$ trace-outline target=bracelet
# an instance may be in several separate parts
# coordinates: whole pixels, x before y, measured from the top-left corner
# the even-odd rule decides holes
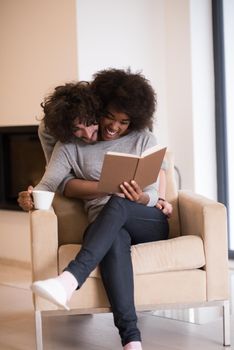
[[[158,200],[160,200],[164,202],[166,201],[164,198],[158,197]]]

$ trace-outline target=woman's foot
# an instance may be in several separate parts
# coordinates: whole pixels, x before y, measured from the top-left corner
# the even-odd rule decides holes
[[[41,281],[37,281],[32,284],[31,288],[34,293],[45,299],[46,299],[60,307],[65,308],[63,309],[69,310],[67,303],[78,286],[77,280],[75,278],[70,272],[66,271],[57,277]]]
[[[126,350],[142,350],[141,342],[139,341],[132,341],[125,345],[123,349]]]

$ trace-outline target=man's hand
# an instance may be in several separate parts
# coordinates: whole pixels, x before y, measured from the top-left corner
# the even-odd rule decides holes
[[[23,191],[18,194],[18,198],[17,200],[20,207],[25,211],[29,211],[33,209],[34,207],[32,195],[33,187],[31,186],[29,186],[27,191]]]
[[[156,207],[162,211],[165,215],[167,215],[168,219],[172,214],[173,208],[171,204],[165,200],[160,198],[159,197],[158,201],[155,206]]]

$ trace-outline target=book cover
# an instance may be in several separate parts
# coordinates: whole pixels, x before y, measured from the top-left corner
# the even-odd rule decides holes
[[[113,152],[107,152],[105,156],[103,164],[100,178],[98,188],[100,192],[112,193],[121,192],[119,185],[125,181],[130,182],[131,180],[135,180],[143,190],[147,186],[155,182],[156,182],[165,154],[167,148],[158,145],[148,149],[140,156],[123,153]]]

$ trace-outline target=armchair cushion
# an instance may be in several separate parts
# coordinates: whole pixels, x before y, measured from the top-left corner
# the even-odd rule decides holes
[[[191,236],[183,236],[163,241],[145,243],[132,246],[132,257],[134,273],[135,275],[148,274],[173,271],[198,269],[203,267],[205,264],[204,248],[202,239],[197,236],[189,235]],[[60,246],[59,251],[59,272],[62,272],[69,262],[74,259],[81,246],[76,244],[69,244]],[[91,273],[90,277],[100,277],[99,269],[97,268]],[[191,250],[194,253],[191,255]]]

